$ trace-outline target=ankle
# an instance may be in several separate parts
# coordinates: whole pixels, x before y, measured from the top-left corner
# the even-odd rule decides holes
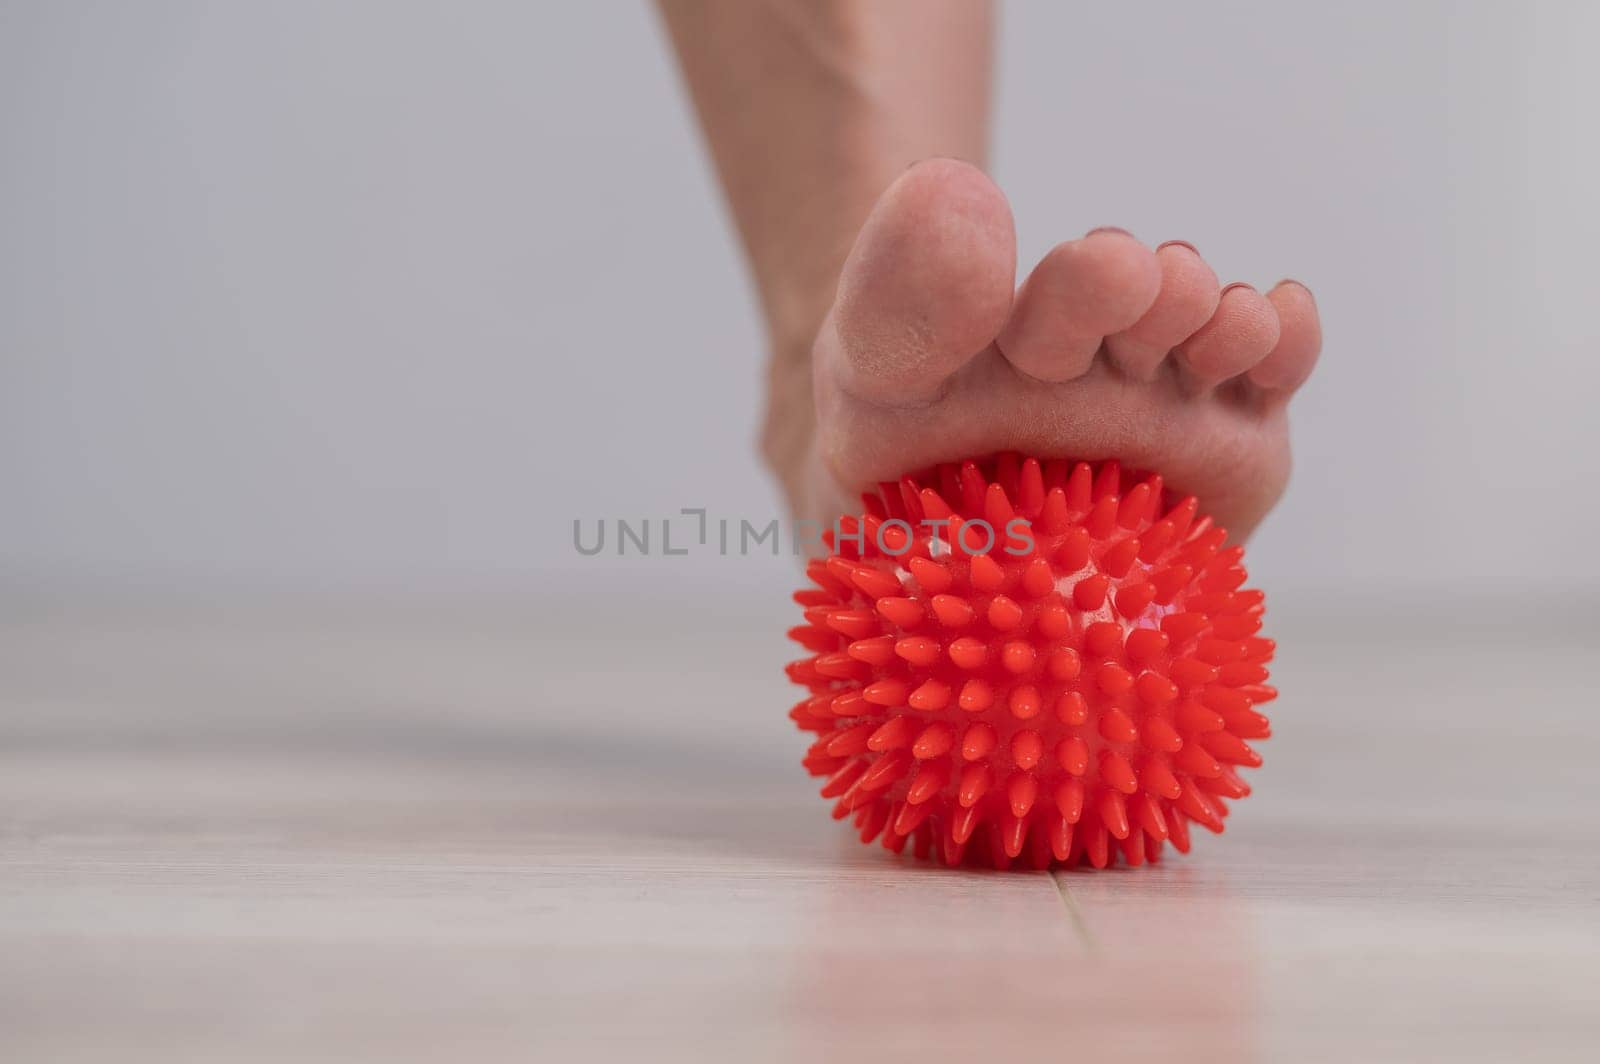
[[[813,441],[815,420],[811,384],[810,350],[808,346],[801,355],[791,351],[775,350],[767,365],[767,397],[760,437],[760,451],[765,463],[777,480],[792,511],[801,508],[804,464]]]

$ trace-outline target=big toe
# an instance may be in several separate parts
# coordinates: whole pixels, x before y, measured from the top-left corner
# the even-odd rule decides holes
[[[882,194],[859,235],[842,272],[836,303],[828,325],[838,342],[825,346],[843,386],[862,399],[887,402],[924,400],[937,394],[950,376],[994,339],[1010,313],[1015,273],[1015,236],[1009,205],[995,184],[977,168],[954,160],[934,159],[913,166]]]

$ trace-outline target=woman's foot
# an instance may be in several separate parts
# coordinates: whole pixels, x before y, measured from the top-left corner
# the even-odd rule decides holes
[[[1197,495],[1205,511],[1242,540],[1282,495],[1290,466],[1286,414],[1288,399],[1311,371],[1321,343],[1314,299],[1303,285],[1285,280],[1264,295],[1246,285],[1223,286],[1192,246],[1173,241],[1152,251],[1121,230],[1099,230],[1054,248],[1015,292],[1015,239],[1009,207],[997,187],[977,169],[955,161],[929,160],[908,170],[878,200],[844,267],[836,300],[816,339],[810,361],[815,417],[807,424],[790,413],[808,405],[791,391],[808,383],[776,376],[767,452],[784,483],[797,516],[828,524],[841,512],[854,512],[861,489],[935,463],[1007,450],[1080,459],[1118,458],[1125,465],[1160,473],[1175,493]]]

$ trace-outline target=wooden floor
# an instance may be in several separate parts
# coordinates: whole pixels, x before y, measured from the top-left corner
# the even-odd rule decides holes
[[[804,743],[783,717],[791,698],[777,666],[788,656],[770,607],[727,608],[689,624],[668,624],[644,602],[618,620],[559,603],[412,608],[67,606],[14,598],[0,624],[0,1060],[673,1060],[1042,1059],[1470,1061],[1600,1060],[1600,697],[1600,622],[1454,605],[1431,614],[1374,608],[1386,627],[1280,619],[1274,739],[1224,837],[1199,836],[1194,854],[1143,870],[1061,874],[948,872],[860,847],[833,821],[796,764]]]

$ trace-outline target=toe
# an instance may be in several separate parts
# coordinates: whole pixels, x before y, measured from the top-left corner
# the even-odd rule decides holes
[[[884,192],[871,212],[842,271],[837,302],[828,325],[839,342],[824,346],[839,360],[838,374],[845,387],[862,398],[886,402],[923,400],[937,394],[946,379],[993,340],[1010,311],[1015,274],[1015,237],[1009,208],[999,189],[980,170],[956,160],[932,159],[912,167]]]
[[[1112,358],[1127,372],[1139,379],[1148,380],[1170,351],[1201,328],[1217,309],[1220,293],[1219,282],[1211,268],[1191,245],[1174,240],[1158,248],[1156,254],[1161,270],[1161,287],[1153,305],[1132,327],[1107,338],[1106,344]]]
[[[1176,349],[1179,360],[1191,376],[1202,384],[1211,385],[1242,374],[1262,361],[1278,342],[1280,329],[1274,305],[1249,285],[1236,283],[1223,289],[1215,312],[1203,326]]]
[[[1106,336],[1123,331],[1140,319],[1156,300],[1163,273],[1154,253],[1123,231],[1098,230],[1081,239],[1064,243],[1051,250],[1034,270],[1018,295],[1016,305],[997,342],[1009,361],[1028,376],[1047,381],[1064,381],[1084,374]]]
[[[1278,284],[1267,295],[1277,314],[1280,324],[1280,335],[1277,343],[1265,358],[1249,372],[1249,379],[1261,388],[1277,392],[1288,393],[1299,387],[1310,374],[1321,348],[1321,330],[1318,312],[1313,295],[1306,287],[1298,282],[1286,280]]]

